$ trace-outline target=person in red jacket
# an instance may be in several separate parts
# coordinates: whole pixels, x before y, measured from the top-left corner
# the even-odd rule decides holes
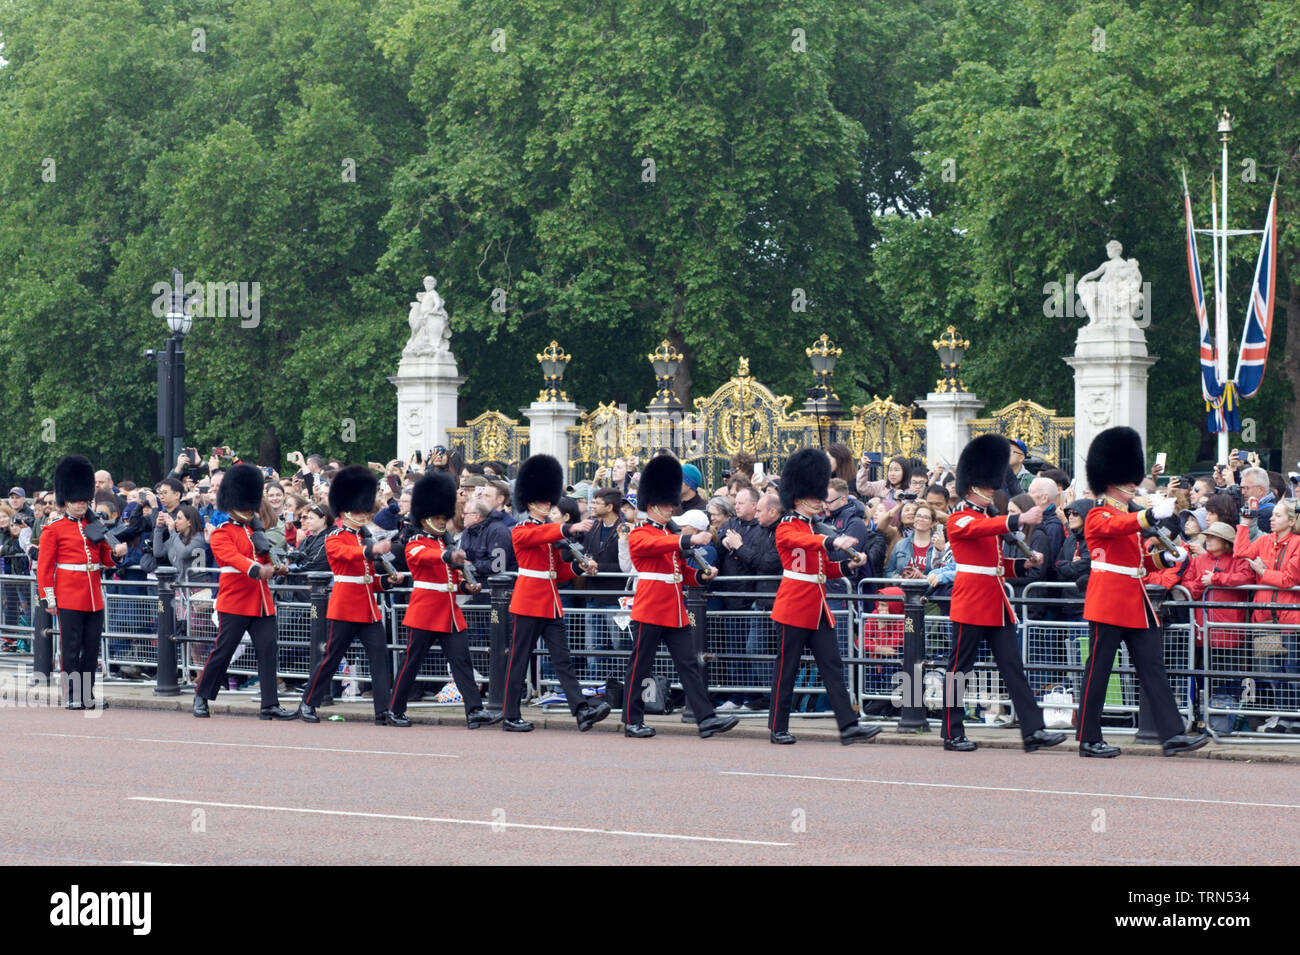
[[[1300,585],[1300,536],[1293,532],[1293,504],[1284,498],[1275,506],[1271,516],[1272,534],[1262,534],[1253,541],[1249,538],[1250,523],[1253,515],[1249,510],[1243,512],[1236,530],[1233,553],[1248,563],[1254,579],[1248,582],[1280,589],[1255,591],[1253,600],[1258,603],[1300,604],[1300,593],[1290,589]],[[1295,610],[1258,608],[1253,614],[1255,622],[1300,625],[1300,605]]]
[[[716,576],[717,569],[711,566],[707,573],[699,573],[684,561],[692,546],[702,546],[713,540],[709,531],[681,532],[672,521],[673,510],[679,506],[683,475],[681,463],[672,455],[658,455],[649,461],[642,473],[638,490],[638,504],[646,510],[648,519],[628,534],[629,555],[637,574],[631,614],[635,641],[625,680],[624,715],[625,737],[652,738],[656,730],[644,724],[644,688],[653,687],[652,673],[656,652],[661,642],[667,645],[675,664],[690,708],[697,720],[699,737],[707,738],[734,728],[739,722],[737,717],[715,715],[691,638],[691,625],[685,605],[683,586],[695,586]]]
[[[457,483],[447,472],[431,471],[414,484],[411,494],[409,521],[410,535],[404,537],[401,556],[413,580],[411,598],[402,622],[409,630],[409,644],[399,667],[390,709],[385,715],[389,726],[408,727],[411,721],[404,716],[409,693],[421,664],[435,638],[439,641],[463,700],[469,730],[501,719],[483,708],[470,655],[466,621],[456,599],[456,593],[477,594],[482,585],[464,581],[461,570],[465,565],[465,553],[448,545],[447,526],[456,509]]]
[[[87,519],[88,503],[94,498],[94,469],[86,457],[71,454],[60,459],[54,470],[55,503],[65,509],[65,515],[51,520],[42,529],[38,552],[37,573],[38,590],[59,623],[61,666],[65,707],[72,711],[96,706],[93,689],[103,628],[105,603],[101,585],[101,569],[116,566],[103,523]]]
[[[1290,589],[1300,585],[1300,536],[1293,531],[1294,503],[1286,499],[1277,501],[1270,518],[1272,533],[1262,534],[1253,541],[1249,539],[1250,522],[1255,512],[1249,507],[1242,512],[1236,533],[1234,554],[1247,560],[1257,584],[1279,589],[1254,591],[1254,601],[1261,604],[1300,605],[1300,592]],[[1253,612],[1253,621],[1271,626],[1255,630],[1252,650],[1257,664],[1271,670],[1293,673],[1300,671],[1300,652],[1295,629],[1300,623],[1300,606],[1296,610],[1261,607]],[[1261,686],[1263,700],[1277,709],[1294,710],[1300,703],[1300,689],[1295,681],[1269,681]],[[1274,629],[1279,623],[1287,629]]]
[[[221,572],[215,609],[219,619],[218,638],[195,688],[193,715],[202,719],[210,716],[209,704],[226,684],[228,666],[245,632],[250,635],[257,655],[261,701],[260,718],[267,720],[296,720],[298,713],[279,707],[277,674],[278,632],[275,604],[268,584],[275,572],[269,556],[270,544],[257,518],[264,488],[264,476],[257,467],[237,463],[225,474],[217,492],[217,508],[232,518],[212,532],[209,545]]]
[[[1086,476],[1091,492],[1103,494],[1085,518],[1084,532],[1093,559],[1083,615],[1089,623],[1090,641],[1078,735],[1080,756],[1110,758],[1120,755],[1120,749],[1103,742],[1100,719],[1114,658],[1122,641],[1127,647],[1143,693],[1150,705],[1166,757],[1196,749],[1208,742],[1208,733],[1188,734],[1176,704],[1163,663],[1163,640],[1157,615],[1145,591],[1144,579],[1149,572],[1178,564],[1188,556],[1182,547],[1174,554],[1151,554],[1142,547],[1140,532],[1173,515],[1176,504],[1174,498],[1165,498],[1146,510],[1130,512],[1133,497],[1147,470],[1140,436],[1133,429],[1123,426],[1107,429],[1096,436],[1086,455]]]
[[[1046,731],[1041,711],[1025,675],[1015,626],[1018,621],[1003,586],[1003,578],[1022,576],[1024,570],[1040,565],[1044,555],[1034,551],[1031,557],[1002,557],[1002,536],[1042,522],[1042,508],[1036,504],[1019,514],[997,515],[993,497],[1008,469],[1011,447],[1005,436],[987,433],[971,440],[959,455],[955,490],[961,502],[948,518],[948,535],[956,567],[950,606],[954,637],[945,681],[944,750],[970,753],[978,744],[965,736],[963,723],[965,686],[974,669],[979,645],[988,643],[1013,703],[1027,753],[1065,741],[1066,734]]]
[[[345,653],[355,638],[362,644],[369,660],[375,725],[386,725],[390,701],[390,664],[386,632],[375,595],[401,578],[380,575],[373,562],[392,551],[390,540],[373,541],[365,527],[374,511],[378,479],[367,467],[352,465],[341,469],[328,487],[330,511],[341,516],[338,524],[326,537],[325,550],[334,579],[326,614],[326,647],[300,702],[299,713],[305,722],[320,723],[316,708],[326,695]]]
[[[520,699],[533,648],[540,636],[546,643],[553,666],[580,731],[585,732],[609,715],[611,708],[608,703],[587,704],[573,669],[564,624],[558,586],[581,573],[594,574],[599,570],[595,562],[564,561],[556,545],[565,540],[579,540],[594,524],[590,518],[574,523],[549,523],[550,512],[563,495],[563,470],[558,459],[539,453],[522,462],[515,484],[515,499],[527,507],[527,517],[510,529],[518,570],[510,606],[511,621],[506,668],[503,729],[512,732],[530,732],[534,724],[521,718]]]
[[[1236,534],[1232,527],[1222,522],[1213,522],[1204,531],[1205,553],[1193,556],[1183,569],[1180,582],[1189,592],[1194,601],[1249,602],[1249,592],[1236,592],[1219,588],[1237,588],[1255,583],[1255,574],[1246,559],[1233,555]],[[1241,608],[1196,608],[1197,644],[1203,644],[1202,628],[1209,629],[1211,648],[1234,649],[1240,647],[1243,639],[1243,626],[1248,618],[1248,610]]]
[[[879,733],[880,727],[861,725],[851,703],[843,675],[844,666],[837,642],[834,617],[826,599],[825,580],[847,576],[867,559],[861,554],[852,559],[836,559],[835,553],[857,545],[856,538],[816,532],[831,477],[831,460],[824,451],[807,447],[796,452],[785,462],[778,491],[786,514],[777,524],[775,540],[784,572],[771,613],[780,632],[770,705],[769,738],[773,744],[792,744],[797,740],[788,730],[790,707],[805,645],[812,651],[839,728],[842,745],[869,741]]]

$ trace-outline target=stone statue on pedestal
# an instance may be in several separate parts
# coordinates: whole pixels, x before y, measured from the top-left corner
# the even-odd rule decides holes
[[[425,291],[416,294],[416,301],[412,302],[408,318],[411,331],[411,336],[402,352],[403,356],[436,356],[450,353],[450,322],[443,300],[436,291],[436,279],[426,275],[423,280]]]
[[[1122,255],[1123,248],[1120,242],[1112,240],[1106,245],[1107,261],[1078,280],[1077,293],[1092,326],[1130,326],[1135,324],[1134,318],[1142,306],[1142,279],[1136,258],[1125,260]]]
[[[450,321],[445,302],[436,290],[437,279],[426,275],[423,279],[423,289],[410,304],[408,318],[411,334],[403,349],[396,375],[387,378],[397,389],[397,457],[407,459],[414,450],[426,451],[439,444],[449,445],[449,430],[457,426],[458,388],[466,379],[459,374],[450,346]]]

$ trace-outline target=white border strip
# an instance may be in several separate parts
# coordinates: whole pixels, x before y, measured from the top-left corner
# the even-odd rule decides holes
[[[674,840],[761,846],[786,847],[794,845],[789,843],[677,834],[519,823],[444,817],[431,817],[367,812],[246,804],[237,804],[154,797],[125,797],[130,801],[135,801],[195,806],[363,818],[493,827],[498,830],[509,828]]]
[[[890,780],[849,778],[738,771],[720,771],[719,775],[762,777],[801,780],[856,783],[874,785],[965,790],[993,792],[1056,795],[1139,800],[1264,808],[1300,809],[1300,805],[1190,798],[1180,797],[1033,789]]]
[[[155,738],[137,738],[91,735],[35,732],[23,734],[28,736],[119,741],[160,744],[171,744],[264,749],[353,754],[447,758],[461,758],[461,756],[452,754],[406,752],[283,745],[269,744],[259,744],[198,740]]]

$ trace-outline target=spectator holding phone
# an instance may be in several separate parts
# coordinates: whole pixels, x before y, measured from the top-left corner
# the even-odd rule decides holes
[[[1258,467],[1249,467],[1242,472],[1240,480],[1243,500],[1249,505],[1242,512],[1242,517],[1249,519],[1249,533],[1252,541],[1269,532],[1272,525],[1272,512],[1277,499],[1269,485],[1269,477],[1267,471]]]
[[[889,511],[896,509],[904,498],[900,497],[908,492],[911,476],[911,466],[907,458],[901,457],[892,458],[887,468],[885,480],[876,481],[869,480],[870,463],[864,455],[857,476],[856,485],[861,499],[866,500],[873,497],[880,497]]]

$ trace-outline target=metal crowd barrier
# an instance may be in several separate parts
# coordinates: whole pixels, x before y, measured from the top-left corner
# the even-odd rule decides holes
[[[1164,659],[1172,690],[1184,717],[1203,719],[1217,736],[1262,737],[1266,729],[1300,728],[1300,625],[1251,620],[1258,609],[1300,613],[1300,604],[1253,602],[1254,592],[1278,589],[1253,585],[1227,589],[1241,593],[1240,602],[1192,600],[1185,588],[1148,588],[1163,619]],[[866,714],[889,719],[903,710],[903,723],[940,717],[943,674],[952,636],[946,595],[931,593],[925,583],[874,577],[859,582],[854,592],[828,594],[850,692]],[[196,680],[216,638],[214,573],[177,586],[173,569],[163,567],[155,580],[105,581],[106,617],[101,667],[105,680],[121,679],[121,668],[137,667],[166,694]],[[778,638],[769,611],[780,577],[723,577],[711,589],[687,588],[689,618],[714,704],[768,697]],[[1031,582],[1017,594],[1005,587],[1018,615],[1022,658],[1037,699],[1056,714],[1079,709],[1088,649],[1088,624],[1081,618],[1083,599],[1072,583]],[[632,644],[630,612],[617,604],[624,591],[563,590],[566,632],[580,683],[595,688],[624,676]],[[273,584],[279,629],[277,673],[291,691],[307,680],[322,649],[330,574],[312,574]],[[0,575],[0,639],[29,644],[38,670],[59,668],[57,621],[44,613],[31,575]],[[484,593],[464,604],[474,667],[485,680],[501,668],[491,651],[493,631],[505,635],[514,575],[502,575],[485,582]],[[964,700],[974,719],[1004,721],[1015,716],[987,647],[982,648]],[[1122,647],[1108,686],[1103,717],[1133,720],[1141,711],[1141,689]],[[411,589],[402,587],[383,600],[391,666],[395,672],[410,635],[400,623]],[[812,655],[805,655],[795,698],[796,710],[812,715],[825,710],[824,692]],[[363,648],[353,645],[335,678],[334,694],[341,696],[345,680],[368,686],[372,674]],[[451,680],[448,663],[435,643],[416,676],[427,691]],[[537,648],[533,686],[540,696],[557,687],[545,645]],[[256,649],[247,641],[230,667],[232,678],[245,683],[257,676]],[[680,690],[671,656],[661,647],[653,670]],[[909,662],[907,632],[919,620],[923,636]],[[908,673],[917,673],[922,691],[904,700]],[[160,640],[175,664],[158,668]],[[1247,621],[1208,619],[1245,612]],[[880,595],[891,586],[906,594]],[[1289,740],[1270,731],[1270,741]]]

